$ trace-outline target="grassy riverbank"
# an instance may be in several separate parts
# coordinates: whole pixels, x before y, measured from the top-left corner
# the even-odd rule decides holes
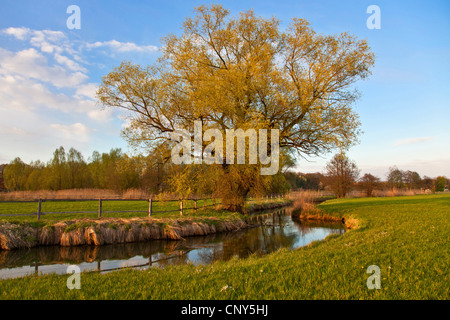
[[[160,217],[150,216],[124,218],[118,212],[115,217],[71,219],[30,221],[0,221],[0,250],[13,250],[30,248],[38,246],[57,245],[63,246],[98,245],[116,244],[136,242],[143,242],[153,240],[182,240],[186,237],[193,236],[205,236],[210,234],[236,231],[247,227],[246,215],[223,210],[219,204],[197,209],[192,213],[185,212],[181,215],[172,215],[162,211]],[[276,208],[288,205],[292,201],[279,199],[259,203],[253,201],[246,204],[247,212]]]
[[[106,274],[87,273],[81,275],[81,290],[68,290],[66,286],[67,276],[54,275],[6,280],[0,280],[0,298],[5,299],[449,299],[450,221],[450,195],[429,195],[388,198],[369,198],[330,200],[318,206],[324,214],[343,217],[348,221],[357,221],[357,227],[340,236],[330,236],[326,240],[313,243],[307,247],[292,251],[282,250],[266,256],[225,262],[219,262],[206,266],[169,266],[164,269],[153,268],[147,271],[128,270]],[[369,276],[365,271],[369,265],[378,265],[381,270],[381,290],[367,290],[366,281]]]

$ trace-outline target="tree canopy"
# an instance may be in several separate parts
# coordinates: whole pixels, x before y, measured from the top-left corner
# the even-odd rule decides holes
[[[281,30],[279,19],[258,17],[251,9],[232,18],[228,10],[219,5],[196,7],[194,16],[186,18],[181,35],[170,34],[162,39],[161,58],[152,66],[142,66],[126,61],[103,77],[102,83],[97,92],[98,99],[104,106],[128,110],[129,125],[123,132],[129,143],[147,147],[149,152],[171,143],[170,134],[178,129],[192,129],[194,121],[201,121],[203,130],[213,128],[224,132],[228,129],[278,129],[280,134],[279,141],[282,155],[293,154],[298,156],[319,155],[337,148],[345,149],[356,143],[360,124],[352,105],[359,95],[353,86],[355,82],[368,76],[374,63],[374,56],[366,42],[346,33],[335,35],[324,35],[316,33],[305,19],[294,18],[286,30]],[[219,172],[219,181],[226,181],[224,188],[231,188],[227,198],[241,199],[263,179],[255,176],[257,170],[239,165],[232,168],[225,164],[210,170]],[[202,151],[207,146],[204,141]]]

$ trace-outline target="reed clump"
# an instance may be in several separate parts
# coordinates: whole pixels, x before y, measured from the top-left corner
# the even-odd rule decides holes
[[[247,227],[246,222],[237,218],[223,220],[216,218],[203,218],[199,221],[193,219],[157,219],[148,217],[127,219],[117,218],[95,219],[84,219],[65,221],[60,221],[50,225],[41,226],[37,225],[7,223],[0,225],[0,249],[5,250],[11,250],[21,248],[27,248],[44,245],[59,245],[65,247],[85,245],[98,246],[108,244],[116,244],[147,241],[152,240],[181,240],[189,236],[203,236],[214,233],[235,231]]]

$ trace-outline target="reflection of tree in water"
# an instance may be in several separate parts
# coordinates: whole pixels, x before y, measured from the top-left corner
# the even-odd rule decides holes
[[[44,246],[27,249],[12,250],[10,251],[0,250],[0,268],[25,266],[38,264],[42,265],[59,264],[79,264],[83,262],[89,262],[111,260],[126,260],[137,256],[141,256],[147,258],[154,255],[154,260],[159,257],[167,256],[177,251],[184,250],[191,245],[203,244],[214,240],[214,237],[193,237],[185,241],[161,240],[156,240],[145,242],[128,243],[99,246],[75,246],[71,247],[49,246]]]
[[[338,222],[315,221],[302,220],[297,217],[292,217],[293,225],[297,228],[300,237],[306,237],[306,235],[313,232],[318,228],[322,228],[329,229],[329,232],[333,234],[338,234],[342,235],[345,231],[344,225],[342,223]]]
[[[190,262],[188,253],[193,250],[201,250],[205,248],[209,248],[218,245],[230,237],[230,234],[209,234],[211,235],[188,237],[182,241],[172,241],[175,245],[170,246],[166,246],[163,251],[157,253],[152,256],[152,260],[158,262],[154,265],[161,267],[172,265],[185,264]]]
[[[184,250],[176,250],[178,251],[173,251],[168,254],[157,255],[152,257],[153,260],[157,260],[156,265],[160,267],[164,267],[170,265],[175,265],[186,264],[188,261],[188,257]]]
[[[38,264],[44,265],[68,263],[69,264],[79,264],[83,262],[89,262],[111,260],[125,260],[138,256],[149,257],[159,252],[174,251],[182,243],[174,241],[160,241],[156,241],[133,243],[119,244],[99,246],[77,246],[71,247],[49,246],[7,251],[0,251],[0,267],[15,267]]]
[[[290,222],[290,218],[285,211],[279,211],[275,213],[254,215],[248,218],[248,223],[255,226],[240,233],[233,233],[233,237],[226,241],[220,246],[216,246],[203,250],[198,253],[200,263],[207,264],[217,260],[228,260],[234,257],[245,258],[252,254],[260,254],[272,252],[284,247],[292,247],[298,237],[295,233],[291,233],[284,227]]]
[[[274,213],[256,215],[249,217],[248,222],[256,227],[254,227],[239,233],[233,233],[234,236],[226,241],[220,246],[214,246],[198,253],[200,263],[207,264],[217,260],[228,260],[234,257],[245,258],[252,254],[261,254],[273,252],[281,248],[293,248],[300,238],[305,238],[316,231],[318,227],[329,229],[329,233],[337,233],[342,234],[346,231],[341,224],[337,223],[311,222],[307,222],[291,218],[291,211],[289,210],[281,210]]]

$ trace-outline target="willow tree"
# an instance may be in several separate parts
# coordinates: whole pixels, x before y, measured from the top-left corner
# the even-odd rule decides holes
[[[100,102],[107,107],[120,108],[129,112],[129,126],[122,132],[131,144],[143,144],[149,150],[171,144],[171,133],[179,129],[192,129],[194,121],[201,121],[203,130],[214,128],[224,133],[228,129],[279,129],[279,144],[283,154],[294,154],[301,157],[319,155],[337,148],[344,149],[356,143],[360,125],[357,114],[351,108],[358,95],[353,83],[367,77],[374,62],[374,56],[365,40],[360,40],[346,33],[335,35],[324,35],[316,33],[305,19],[293,19],[288,29],[282,30],[278,19],[258,17],[250,10],[233,17],[220,5],[196,7],[193,17],[186,18],[183,24],[183,32],[179,35],[171,34],[162,39],[161,56],[156,63],[150,66],[141,66],[125,61],[105,76],[97,93]],[[264,180],[259,176],[260,163],[253,165],[230,165],[225,162],[221,165],[211,166],[206,170],[216,172],[220,183],[217,187],[229,208],[241,210],[244,197]],[[203,148],[209,143],[204,141]]]

